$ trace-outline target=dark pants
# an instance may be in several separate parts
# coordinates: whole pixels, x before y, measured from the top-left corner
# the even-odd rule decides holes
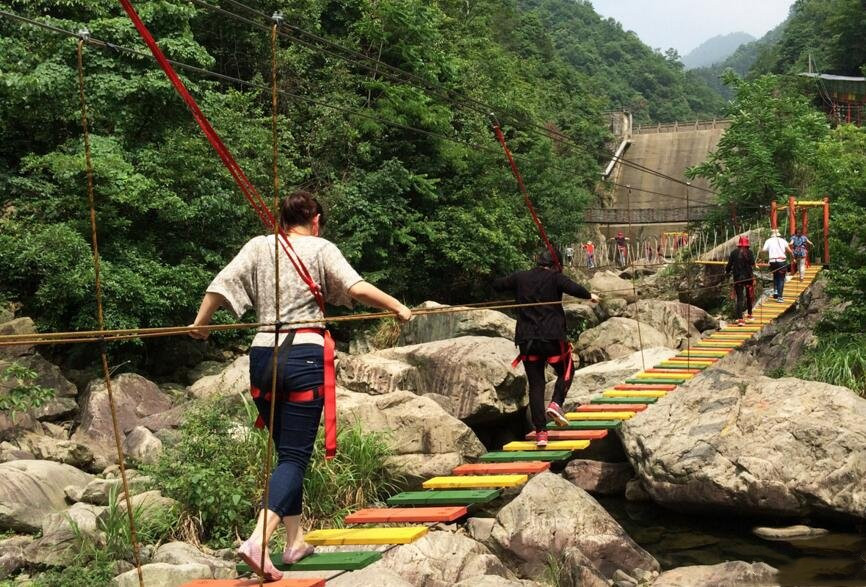
[[[774,288],[776,297],[781,298],[783,297],[783,293],[788,265],[787,261],[770,261],[769,267],[773,275]]]
[[[560,341],[551,341],[533,340],[519,345],[521,355],[528,356],[537,356],[539,360],[523,360],[524,367],[528,382],[529,390],[529,403],[532,422],[536,431],[544,430],[546,425],[545,386],[545,372],[548,357],[561,355]],[[552,400],[561,406],[564,401],[572,380],[565,381],[565,362],[560,361],[551,365],[557,375]],[[573,375],[574,369],[573,363],[570,369]]]
[[[303,478],[312,454],[324,401],[320,397],[311,401],[299,402],[279,401],[275,407],[272,436],[276,450],[278,462],[271,475],[269,487],[268,508],[281,517],[299,515],[302,510]],[[313,344],[300,344],[292,347],[282,364],[278,366],[278,392],[301,391],[322,387],[324,380],[324,352],[322,346]],[[262,392],[254,400],[259,413],[266,425],[269,421],[270,403],[265,397],[271,390],[272,382],[267,374],[272,361],[273,349],[269,347],[252,347],[250,353],[250,371],[251,385]]]
[[[735,319],[742,319],[744,308],[747,310],[749,315],[751,315],[754,303],[754,297],[751,280],[745,280],[734,284],[734,288],[736,299]]]

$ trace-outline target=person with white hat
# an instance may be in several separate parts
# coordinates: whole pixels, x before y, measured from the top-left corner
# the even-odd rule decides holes
[[[774,288],[774,297],[777,302],[784,302],[783,293],[786,275],[789,264],[787,258],[789,254],[794,258],[794,253],[787,241],[780,237],[780,233],[778,229],[772,229],[770,238],[765,241],[761,253],[767,252],[769,260],[769,266],[773,276]]]

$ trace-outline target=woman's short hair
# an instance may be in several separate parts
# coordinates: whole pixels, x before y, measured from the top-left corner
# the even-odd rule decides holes
[[[316,215],[320,215],[319,225],[322,229],[325,224],[325,217],[323,208],[316,198],[309,192],[302,190],[298,190],[283,198],[280,207],[280,222],[283,227],[287,227],[310,224]]]

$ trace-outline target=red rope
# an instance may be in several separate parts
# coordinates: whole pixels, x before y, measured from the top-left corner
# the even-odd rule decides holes
[[[503,149],[513,174],[515,177],[524,200],[537,227],[541,237],[544,243],[551,255],[555,266],[557,270],[561,271],[562,267],[557,254],[549,239],[538,215],[530,199],[522,177],[518,168],[508,147],[504,136],[498,124],[494,123],[493,128],[495,134]]]
[[[200,109],[146,27],[129,0],[118,0],[155,58],[184,102],[240,189],[263,223],[270,231],[278,233],[280,244],[299,276],[309,288],[323,314],[325,313],[325,301],[321,290],[292,246],[287,236],[278,223],[259,193],[250,181]],[[324,410],[326,429],[325,440],[326,458],[333,458],[336,452],[336,407],[335,396],[335,384],[326,380]],[[325,335],[326,363],[329,355],[333,356],[333,341],[326,330]],[[333,373],[333,369],[326,369],[326,376]]]

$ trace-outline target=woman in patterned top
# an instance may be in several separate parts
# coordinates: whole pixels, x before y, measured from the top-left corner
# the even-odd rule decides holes
[[[311,456],[323,407],[322,389],[324,384],[324,325],[322,312],[309,288],[283,253],[278,256],[280,283],[280,316],[275,315],[275,236],[254,236],[216,277],[207,289],[193,326],[207,326],[217,308],[225,307],[238,317],[253,308],[258,322],[268,324],[311,320],[310,328],[279,331],[277,394],[272,435],[279,461],[271,476],[267,508],[260,512],[255,530],[237,551],[240,557],[258,574],[270,581],[280,580],[282,573],[273,566],[266,552],[264,569],[260,564],[262,537],[268,540],[282,521],[286,529],[286,548],[283,554],[284,563],[291,564],[312,553],[314,548],[304,542],[300,524],[303,478]],[[281,201],[280,222],[296,255],[304,264],[329,304],[351,306],[352,300],[393,312],[400,321],[411,319],[411,311],[399,301],[368,283],[354,270],[334,244],[317,236],[325,222],[321,206],[308,192],[298,191]],[[270,396],[275,332],[272,325],[261,329],[253,339],[250,350],[250,371],[251,391],[262,422],[267,422],[270,411]],[[209,331],[202,329],[189,332],[193,338],[206,339]]]

